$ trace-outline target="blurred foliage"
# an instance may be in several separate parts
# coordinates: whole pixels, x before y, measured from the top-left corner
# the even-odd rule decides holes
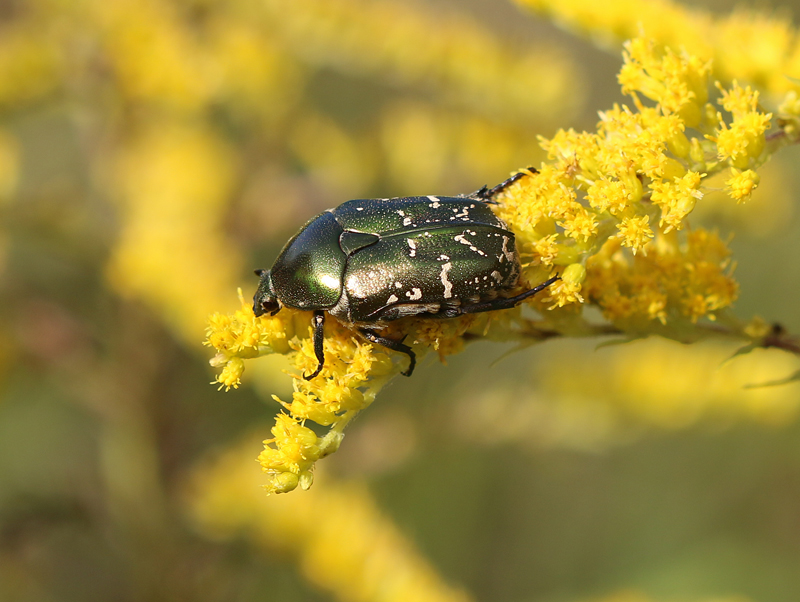
[[[798,598],[800,463],[797,386],[742,389],[786,374],[783,357],[752,355],[717,368],[735,349],[645,342],[595,351],[592,345],[562,341],[490,361],[508,349],[475,345],[443,366],[426,361],[412,379],[392,382],[369,413],[349,428],[347,441],[311,491],[266,498],[260,486],[253,429],[263,438],[278,408],[269,395],[291,395],[281,360],[259,360],[253,387],[223,395],[207,384],[213,378],[201,340],[208,313],[237,308],[236,287],[255,288],[251,268],[267,266],[284,242],[308,216],[348,198],[423,193],[455,194],[500,181],[513,169],[543,160],[536,138],[562,127],[592,127],[605,99],[617,97],[618,48],[608,57],[507,4],[485,1],[426,3],[353,0],[113,0],[2,0],[0,12],[0,600],[425,600],[456,599],[631,602],[678,600],[792,602]],[[734,233],[741,315],[758,313],[800,331],[796,160],[793,147],[772,161],[751,201],[743,207],[709,203],[696,222]],[[731,72],[743,82],[778,87],[794,64],[787,61],[781,75]],[[759,34],[790,55],[797,36],[789,21],[780,34]],[[690,34],[703,15],[663,28]],[[621,5],[606,15],[633,19],[639,11]],[[595,20],[615,33],[606,42],[628,36],[623,27]],[[713,49],[718,39],[697,34]]]

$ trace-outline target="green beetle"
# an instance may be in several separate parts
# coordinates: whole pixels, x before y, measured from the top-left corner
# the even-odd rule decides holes
[[[520,269],[514,234],[490,209],[493,197],[527,172],[520,172],[492,189],[485,187],[472,194],[454,197],[431,196],[351,200],[312,218],[284,247],[270,270],[255,270],[261,280],[254,297],[253,310],[256,316],[276,313],[284,306],[304,310],[313,310],[314,345],[318,366],[306,379],[317,377],[324,365],[323,329],[325,312],[356,328],[367,340],[408,355],[410,363],[403,375],[410,376],[415,368],[415,354],[408,345],[379,335],[376,331],[390,321],[409,316],[452,318],[462,315],[511,308],[544,289],[559,279],[557,275],[529,290],[513,296],[504,296],[518,285]]]

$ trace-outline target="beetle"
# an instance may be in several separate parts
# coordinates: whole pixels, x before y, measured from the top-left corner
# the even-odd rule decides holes
[[[253,312],[257,316],[274,315],[284,306],[313,312],[312,325],[317,368],[306,380],[316,377],[324,367],[323,328],[326,313],[353,327],[367,340],[407,355],[411,361],[404,375],[411,376],[416,363],[415,352],[407,345],[376,333],[390,321],[409,316],[452,318],[462,315],[511,308],[546,288],[559,279],[558,275],[520,294],[506,297],[518,284],[520,269],[514,234],[490,209],[496,195],[528,173],[536,173],[534,168],[512,176],[493,188],[484,187],[474,193],[453,197],[429,196],[351,200],[311,218],[286,244],[270,270],[254,270],[261,280],[254,296]]]

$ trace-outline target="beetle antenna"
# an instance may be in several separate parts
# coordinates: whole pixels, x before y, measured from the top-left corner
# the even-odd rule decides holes
[[[486,185],[480,189],[475,195],[489,203],[494,203],[493,198],[498,194],[504,191],[508,187],[516,182],[523,177],[527,175],[531,176],[538,173],[538,171],[535,167],[531,166],[523,170],[521,170],[489,190]]]

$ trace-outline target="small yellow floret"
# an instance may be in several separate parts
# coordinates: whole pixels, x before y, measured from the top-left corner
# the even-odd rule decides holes
[[[703,193],[699,189],[704,175],[696,172],[688,172],[685,176],[668,181],[656,181],[651,185],[652,193],[651,199],[653,203],[661,207],[662,213],[660,224],[666,233],[673,229],[680,230],[684,224],[683,220],[693,209],[697,201],[703,197]]]
[[[269,493],[280,493],[292,490],[299,484],[306,482],[310,485],[311,475],[310,471],[314,463],[320,456],[320,448],[316,434],[310,429],[304,426],[296,419],[286,414],[282,413],[276,417],[276,423],[272,428],[273,439],[264,441],[264,449],[259,456],[258,460],[263,470],[270,478],[270,482],[265,487]]]
[[[583,303],[584,300],[580,293],[582,284],[586,277],[586,268],[581,264],[575,263],[568,266],[562,274],[561,279],[548,288],[549,294],[549,299],[555,303],[549,308],[562,307],[568,304],[577,303]]]
[[[586,198],[591,206],[601,212],[607,211],[613,215],[618,215],[628,207],[631,200],[631,195],[622,181],[614,181],[602,179],[594,182],[587,191]]]
[[[240,358],[234,357],[227,360],[224,365],[223,370],[216,376],[216,382],[220,383],[219,389],[223,388],[227,391],[231,388],[238,388],[241,382],[241,376],[244,370],[244,361]]]
[[[563,226],[566,235],[577,240],[583,239],[584,242],[596,235],[597,229],[597,222],[592,214],[581,208],[574,213],[574,215],[563,220]]]
[[[636,255],[637,251],[642,250],[649,240],[653,238],[654,234],[652,230],[649,226],[649,216],[634,217],[624,218],[617,227],[619,237],[621,238],[623,246],[630,247],[633,254]]]
[[[730,196],[738,202],[748,201],[752,193],[758,186],[760,182],[760,176],[753,170],[749,170],[740,171],[735,168],[731,168],[732,177],[726,181],[727,191]]]
[[[719,102],[727,112],[731,113],[735,120],[747,114],[757,111],[759,102],[759,92],[753,89],[749,86],[743,88],[734,80],[730,88],[726,89],[718,82],[715,84],[721,94]]]
[[[718,85],[722,93],[721,103],[724,109],[732,114],[733,120],[729,126],[720,120],[720,124],[715,137],[719,158],[729,161],[732,166],[741,169],[745,169],[758,160],[765,147],[765,133],[771,124],[772,114],[758,112],[758,91],[752,91],[750,87],[742,88],[735,81],[728,91]]]
[[[544,265],[551,266],[558,253],[558,243],[557,245],[558,234],[550,234],[536,241],[533,246],[535,254],[539,260]]]

